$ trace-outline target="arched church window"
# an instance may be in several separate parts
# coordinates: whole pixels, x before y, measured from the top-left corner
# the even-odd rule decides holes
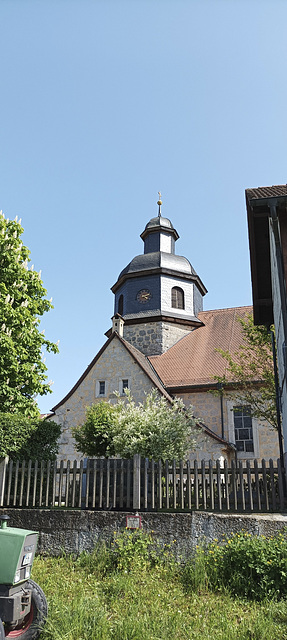
[[[179,287],[173,287],[171,291],[171,304],[172,308],[180,309],[184,309],[184,291]]]
[[[123,315],[123,295],[120,295],[118,302],[118,313],[121,315]]]

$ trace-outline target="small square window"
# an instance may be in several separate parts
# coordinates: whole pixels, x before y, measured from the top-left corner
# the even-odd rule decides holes
[[[124,390],[129,388],[129,383],[128,379],[123,379],[122,382],[122,393],[124,393]]]
[[[99,395],[105,395],[105,381],[99,381]]]

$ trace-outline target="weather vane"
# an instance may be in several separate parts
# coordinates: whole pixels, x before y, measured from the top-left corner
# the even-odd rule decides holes
[[[160,191],[158,192],[159,198],[159,199],[157,203],[159,206],[159,210],[158,214],[160,218],[161,214],[161,206],[162,204],[161,193]]]

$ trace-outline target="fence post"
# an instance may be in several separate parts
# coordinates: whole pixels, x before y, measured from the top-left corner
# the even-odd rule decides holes
[[[135,454],[133,458],[133,509],[136,510],[140,509],[141,485],[140,479],[141,463],[141,458],[140,454]]]
[[[6,471],[9,459],[8,455],[5,458],[1,458],[0,461],[0,507],[2,507],[4,502],[5,478],[6,480]]]

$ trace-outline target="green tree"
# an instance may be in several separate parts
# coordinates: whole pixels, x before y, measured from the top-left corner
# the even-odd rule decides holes
[[[135,454],[140,454],[144,457],[155,459],[182,459],[188,451],[195,447],[195,421],[193,417],[191,408],[187,410],[181,399],[175,399],[171,404],[154,390],[150,392],[142,403],[136,404],[128,390],[125,399],[118,398],[117,403],[112,405],[103,401],[87,409],[87,421],[73,431],[78,451],[90,456],[103,456],[118,455],[124,458],[131,458]]]
[[[84,424],[74,429],[73,433],[76,443],[76,449],[89,457],[107,457],[115,455],[115,450],[113,445],[114,427],[114,422],[115,414],[117,410],[116,406],[102,400],[100,402],[91,406],[86,409],[86,420]]]
[[[215,377],[222,389],[215,393],[219,393],[232,388],[232,397],[238,405],[249,405],[252,416],[260,420],[266,420],[272,427],[277,428],[276,396],[271,338],[270,333],[265,326],[255,326],[251,314],[246,319],[238,318],[242,328],[243,341],[237,353],[232,354],[228,351],[218,350],[227,363],[226,374],[222,377]]]
[[[40,273],[33,271],[33,267],[28,268],[30,252],[23,244],[21,240],[23,229],[20,222],[6,220],[1,211],[0,220],[0,392],[0,405],[3,412],[19,413],[26,416],[35,417],[40,414],[34,396],[47,394],[51,391],[46,374],[47,369],[43,361],[42,349],[56,353],[58,349],[57,345],[46,339],[43,332],[39,330],[40,317],[52,307],[51,301],[47,300]]]
[[[58,441],[61,431],[61,427],[57,423],[39,418],[31,418],[18,414],[4,413],[0,413],[0,458],[8,455],[11,459],[28,460],[50,460],[55,459],[58,452]]]

